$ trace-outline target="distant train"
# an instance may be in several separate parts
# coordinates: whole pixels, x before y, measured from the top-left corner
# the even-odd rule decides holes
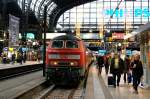
[[[89,65],[92,61],[93,58],[92,57],[91,51],[86,48],[83,41],[80,39],[74,36],[66,35],[62,35],[64,36],[58,36],[51,40],[49,46],[47,47],[46,54],[46,79],[55,82],[61,82],[59,81],[65,82],[63,81],[67,82],[78,81],[85,76],[85,74]]]

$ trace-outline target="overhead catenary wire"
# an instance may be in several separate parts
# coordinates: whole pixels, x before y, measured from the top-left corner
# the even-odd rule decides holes
[[[123,0],[120,0],[120,1],[112,14],[109,19],[107,23],[107,24],[104,25],[107,26],[113,17],[113,16],[115,13],[119,8],[119,7]]]

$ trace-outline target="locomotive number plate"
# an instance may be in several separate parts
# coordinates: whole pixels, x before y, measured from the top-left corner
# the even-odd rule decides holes
[[[80,59],[80,55],[63,55],[55,54],[51,54],[47,57],[50,59]]]
[[[60,59],[68,59],[68,55],[60,55]]]

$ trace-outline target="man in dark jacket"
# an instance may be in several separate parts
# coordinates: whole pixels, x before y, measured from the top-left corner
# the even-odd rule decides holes
[[[107,76],[109,69],[109,58],[111,57],[107,56],[106,55],[104,62],[105,66],[104,64],[105,68],[105,71]]]
[[[120,57],[118,54],[115,54],[114,58],[112,58],[110,66],[110,73],[112,73],[114,80],[114,87],[116,87],[116,76],[117,78],[117,86],[119,86],[121,75],[123,72],[124,66],[124,62]]]
[[[102,67],[104,66],[104,60],[103,56],[98,56],[97,58],[97,62],[99,70],[100,75],[102,71]]]
[[[135,91],[136,94],[138,94],[138,86],[140,82],[140,80],[143,74],[143,69],[142,62],[140,60],[140,56],[139,55],[135,55],[134,61],[131,63],[132,74],[133,78],[133,87]]]
[[[125,61],[124,70],[124,83],[126,83],[126,81],[127,77],[125,76],[129,76],[129,72],[130,64],[130,59],[128,55],[125,57],[124,63]],[[129,81],[128,82],[129,84]]]

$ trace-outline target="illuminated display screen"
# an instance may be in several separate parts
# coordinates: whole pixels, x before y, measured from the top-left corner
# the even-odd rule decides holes
[[[104,56],[106,52],[106,50],[100,50],[98,51],[99,55]]]
[[[98,33],[81,33],[80,36],[82,39],[100,39],[100,38]]]
[[[46,33],[46,39],[52,39],[58,36],[66,35],[66,33]],[[43,32],[42,38],[44,38],[44,34]]]
[[[132,17],[134,13],[134,18],[135,17],[141,17],[141,16],[146,18],[149,17],[150,17],[150,13],[148,7],[143,8],[137,7],[133,9],[123,9],[121,8],[117,10],[116,11],[114,14],[115,9],[105,9],[104,13],[106,17],[107,15],[109,17],[114,13],[113,17],[124,18],[125,16],[130,17]],[[133,13],[131,13],[132,11]]]
[[[131,56],[132,55],[132,51],[130,50],[126,50],[126,55],[127,55]]]
[[[34,33],[27,33],[27,39],[35,39],[35,37]]]

